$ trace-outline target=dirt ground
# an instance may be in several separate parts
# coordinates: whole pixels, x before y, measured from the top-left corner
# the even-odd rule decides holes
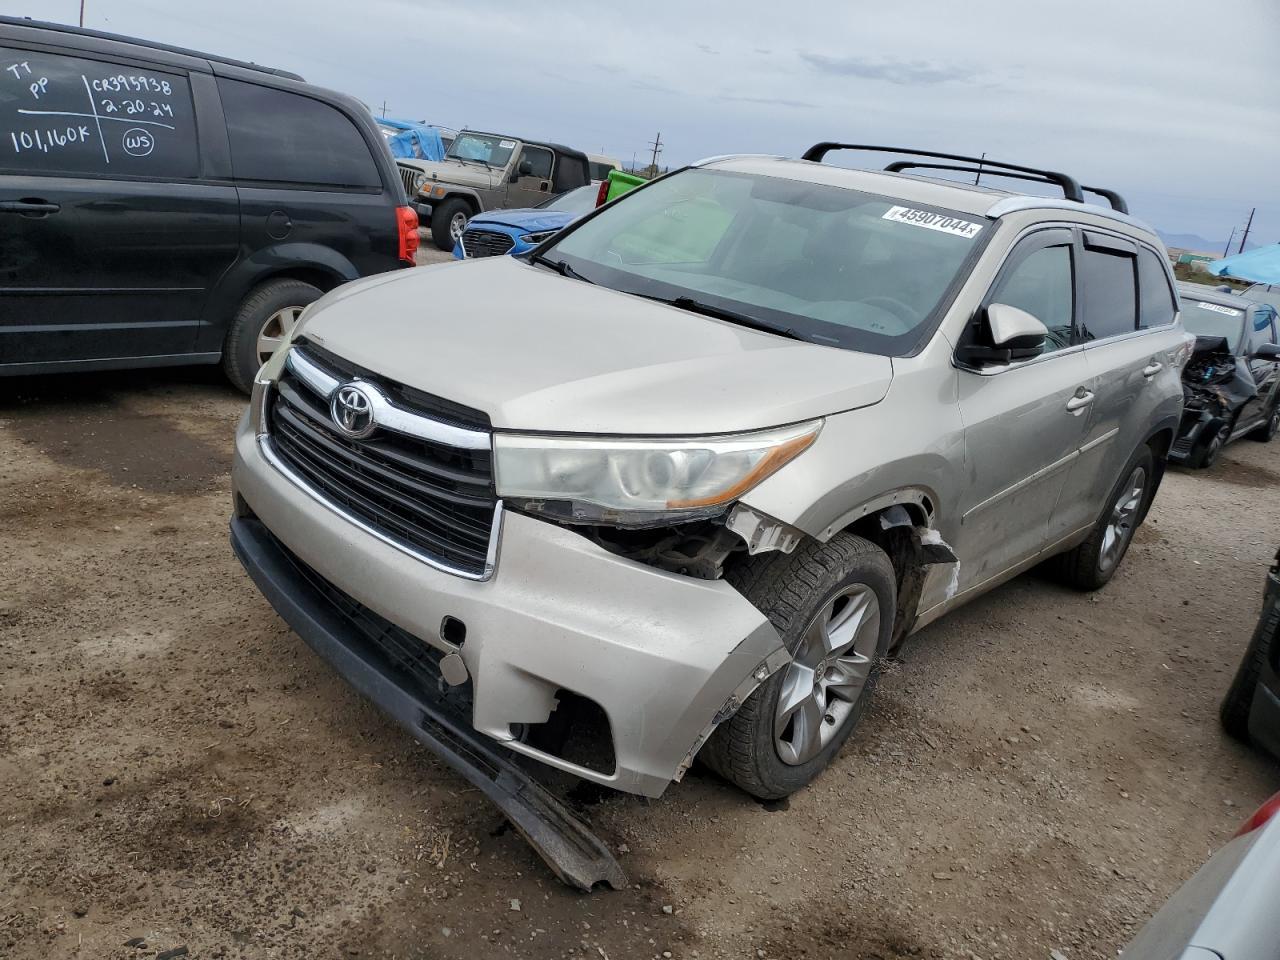
[[[1079,595],[1028,574],[917,635],[885,678],[851,745],[818,783],[785,803],[764,807],[698,770],[656,802],[615,794],[584,810],[617,851],[635,886],[587,896],[565,890],[477,793],[362,701],[284,626],[239,568],[227,544],[230,435],[244,402],[210,369],[0,381],[0,843],[0,957],[163,958],[184,946],[192,957],[309,958],[965,958],[1107,958],[1280,781],[1280,768],[1223,737],[1215,710],[1256,618],[1265,569],[1280,540],[1280,446],[1239,441],[1208,474],[1172,472],[1115,581],[1096,596]]]

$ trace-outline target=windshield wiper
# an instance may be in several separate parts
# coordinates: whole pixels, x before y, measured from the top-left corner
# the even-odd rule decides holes
[[[531,258],[532,262],[549,267],[554,270],[562,276],[591,284],[595,282],[577,272],[565,260],[555,260],[540,254]]]
[[[719,319],[756,330],[773,334],[804,342],[811,342],[792,328],[773,325],[754,317],[739,312],[705,303],[687,296],[680,296],[670,299],[642,294],[637,294],[642,297],[714,318]]]

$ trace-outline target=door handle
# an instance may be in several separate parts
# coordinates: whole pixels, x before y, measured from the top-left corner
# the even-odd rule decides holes
[[[1149,379],[1155,376],[1163,368],[1163,364],[1153,359],[1149,365],[1143,368],[1142,374],[1145,378]]]
[[[59,211],[61,205],[40,200],[24,199],[15,201],[0,201],[0,213],[11,213],[29,216],[42,217]]]
[[[1066,410],[1074,415],[1077,415],[1092,403],[1095,398],[1095,393],[1082,389],[1066,403]]]

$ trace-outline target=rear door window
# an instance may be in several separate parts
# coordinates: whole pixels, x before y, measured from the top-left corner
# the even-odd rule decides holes
[[[1081,276],[1082,322],[1080,336],[1084,342],[1092,342],[1132,332],[1137,329],[1135,266],[1135,254],[1107,248],[1090,246],[1086,243],[1082,254]]]
[[[249,83],[219,78],[218,87],[225,113],[235,179],[240,180],[338,188],[368,189],[381,187],[381,177],[366,140],[350,118],[335,107],[306,96]]]
[[[0,46],[0,173],[175,179],[195,178],[199,173],[199,157],[192,100],[187,75],[153,68],[141,62],[106,61]]]
[[[1176,301],[1165,270],[1159,257],[1152,251],[1144,247],[1139,249],[1138,262],[1139,290],[1140,301],[1139,310],[1139,328],[1146,329],[1171,323],[1177,311]]]

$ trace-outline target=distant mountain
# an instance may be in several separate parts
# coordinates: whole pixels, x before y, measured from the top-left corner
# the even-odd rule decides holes
[[[1197,253],[1210,254],[1221,257],[1227,243],[1226,239],[1216,240],[1208,240],[1196,234],[1178,233],[1168,233],[1158,230],[1157,231],[1167,247],[1174,247]],[[1238,250],[1239,242],[1238,237],[1231,240],[1231,253],[1235,254]],[[1259,245],[1249,241],[1245,246],[1246,251],[1254,249]]]

